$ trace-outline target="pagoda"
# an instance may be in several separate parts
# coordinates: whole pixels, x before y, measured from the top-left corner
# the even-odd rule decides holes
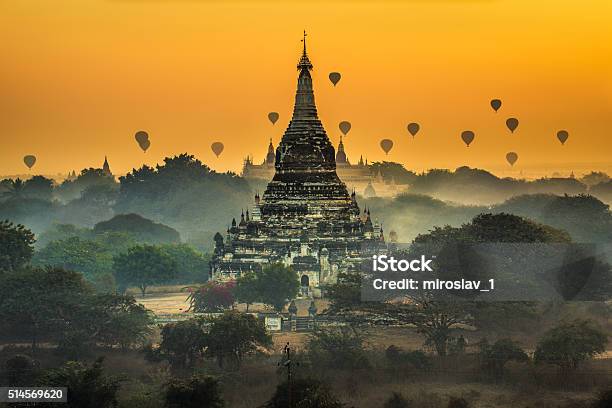
[[[361,212],[356,200],[355,192],[349,193],[346,186],[337,175],[335,151],[318,116],[314,96],[311,73],[313,66],[306,51],[306,33],[304,33],[303,52],[297,67],[299,74],[292,118],[274,155],[274,175],[262,196],[257,193],[252,208],[241,214],[239,223],[234,218],[224,237],[219,232],[215,236],[215,249],[211,264],[211,278],[218,280],[234,279],[242,274],[259,270],[268,263],[279,262],[292,267],[300,279],[302,295],[319,297],[321,285],[335,283],[339,272],[358,271],[361,262],[372,255],[386,249],[382,227],[376,222],[372,222],[369,211]]]

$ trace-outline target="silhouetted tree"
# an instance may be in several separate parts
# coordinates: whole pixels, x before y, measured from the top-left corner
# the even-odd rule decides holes
[[[192,319],[166,324],[161,331],[161,340],[158,352],[160,357],[166,359],[175,367],[190,367],[194,365],[197,360],[201,355],[206,344],[206,332],[204,326],[204,322],[200,319]]]
[[[371,367],[365,352],[363,342],[363,338],[358,332],[347,327],[334,329],[320,329],[316,330],[311,333],[306,346],[307,355],[311,363],[320,365],[324,367],[343,369],[358,369]]]
[[[120,388],[121,378],[105,374],[103,368],[103,360],[102,357],[89,366],[79,362],[69,361],[59,368],[49,370],[45,375],[42,382],[45,386],[56,387],[67,387],[68,391],[66,407],[73,408],[113,408],[118,406],[117,394]]]
[[[28,268],[0,274],[0,325],[4,327],[1,333],[31,340],[32,348],[36,348],[38,341],[41,336],[52,339],[65,332],[67,324],[83,303],[83,297],[91,294],[92,290],[84,280],[80,273],[57,268]]]
[[[412,406],[411,402],[402,395],[401,393],[393,392],[391,396],[385,403],[382,408],[411,408]]]
[[[500,339],[491,345],[484,339],[479,345],[480,347],[479,356],[482,368],[490,375],[497,379],[501,379],[504,374],[504,367],[509,361],[524,362],[529,360],[528,355],[520,347],[516,342],[506,338],[507,339]]]
[[[206,347],[205,351],[206,355],[216,359],[220,368],[227,367],[228,361],[231,368],[239,367],[245,355],[252,353],[259,347],[269,348],[272,343],[271,338],[267,332],[263,321],[256,319],[253,315],[242,313],[235,311],[226,311],[223,315],[217,318],[209,319],[210,327],[206,337]]]
[[[297,295],[299,287],[298,277],[291,267],[287,267],[279,263],[275,263],[264,266],[262,270],[255,273],[257,281],[256,286],[258,293],[258,299],[264,303],[273,306],[275,310],[282,311],[286,304]]]
[[[246,180],[231,173],[221,174],[213,171],[191,155],[183,154],[165,158],[164,163],[153,168],[146,166],[135,170],[120,178],[120,194],[114,210],[118,213],[138,213],[148,218],[166,223],[180,230],[183,236],[200,247],[203,242],[201,237],[205,235],[210,249],[213,243],[211,238],[215,231],[224,230],[228,219],[240,211],[241,205],[252,199],[251,190]]]
[[[34,234],[22,225],[15,225],[8,221],[0,221],[0,271],[5,270],[13,270],[18,269],[30,262],[33,252],[33,245],[35,241]]]
[[[90,168],[81,170],[80,174],[73,180],[67,179],[58,186],[56,190],[57,194],[63,201],[67,202],[79,198],[85,190],[93,186],[105,185],[113,187],[117,184],[112,176],[107,174],[100,168]]]
[[[236,300],[240,303],[245,303],[247,312],[248,312],[249,306],[259,300],[259,289],[258,287],[259,281],[254,273],[245,273],[240,276],[236,281],[236,285],[234,291]]]
[[[564,371],[574,370],[578,367],[579,363],[592,358],[597,354],[604,352],[608,339],[607,334],[599,328],[592,322],[587,320],[575,320],[575,321],[563,323],[547,331],[538,343],[534,355],[534,359],[536,363],[547,363],[557,365]]]
[[[469,403],[464,398],[458,397],[450,397],[448,405],[448,408],[469,408]]]
[[[174,281],[178,283],[194,283],[205,282],[208,280],[209,268],[209,257],[204,255],[187,244],[168,244],[160,246],[160,249],[173,260],[176,266],[176,276]]]
[[[10,179],[9,178],[7,183],[5,183],[5,188],[3,192],[3,198],[10,200],[15,200],[23,198],[25,195],[24,188],[25,190],[25,183],[22,179],[18,178],[14,180]]]
[[[97,276],[113,273],[113,255],[109,252],[98,241],[83,239],[75,236],[64,240],[53,241],[35,253],[33,263],[38,266],[52,266],[77,271],[83,273],[88,279],[92,280]]]
[[[40,175],[36,175],[25,181],[23,185],[23,195],[29,198],[32,198],[44,200],[52,200],[54,184],[53,180]]]
[[[142,296],[145,296],[147,287],[154,284],[159,284],[167,282],[176,276],[176,265],[170,256],[157,247],[148,245],[131,247],[127,252],[119,255],[114,258],[113,266],[115,279],[121,288],[125,288],[129,285],[135,285],[141,290]]]
[[[22,386],[20,387],[32,386],[35,382],[40,370],[39,363],[29,356],[22,354],[16,354],[6,360],[4,370],[6,374],[7,385],[12,386]]]
[[[180,236],[178,232],[172,228],[162,224],[156,223],[137,214],[123,214],[118,215],[107,221],[100,222],[95,225],[93,229],[95,234],[111,232],[127,232],[134,236],[137,241],[151,244],[180,243]]]
[[[305,378],[297,378],[290,383],[284,382],[278,385],[274,395],[264,406],[266,408],[286,408],[290,406],[297,408],[311,408],[341,408],[345,406],[333,395],[329,386],[325,383],[315,379]],[[291,406],[289,400],[289,394],[291,399]]]
[[[172,378],[166,386],[165,397],[165,408],[223,408],[225,404],[222,398],[218,380],[212,377],[194,376],[187,379]]]

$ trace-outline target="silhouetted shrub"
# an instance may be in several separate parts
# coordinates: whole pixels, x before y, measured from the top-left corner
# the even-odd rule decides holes
[[[612,389],[611,389],[601,393],[600,395],[593,405],[593,408],[607,408],[612,407]]]
[[[298,407],[309,408],[342,408],[344,406],[332,393],[328,385],[318,380],[305,378],[307,379],[297,379],[292,382],[291,387],[291,405],[296,408]],[[264,408],[285,408],[289,407],[289,391],[287,382],[278,385],[274,395],[264,406]]]
[[[448,408],[469,408],[469,404],[468,403],[465,399],[458,397],[451,397],[449,401]]]
[[[412,406],[411,402],[405,398],[403,396],[401,393],[393,392],[391,397],[386,401],[383,407],[384,408],[411,408]]]
[[[5,363],[6,377],[9,386],[30,386],[33,384],[38,372],[38,364],[35,360],[28,356],[23,354],[18,354],[8,359]]]
[[[307,353],[310,361],[328,367],[342,369],[353,369],[370,368],[370,363],[365,352],[363,343],[363,339],[359,333],[347,328],[332,329],[318,330],[312,333],[307,344]]]
[[[218,381],[215,378],[207,377],[194,376],[189,379],[173,379],[167,384],[167,388],[165,396],[165,407],[170,408],[221,408],[226,405],[221,397]]]
[[[385,355],[391,364],[395,365],[410,364],[418,369],[423,369],[428,368],[431,364],[429,357],[422,351],[416,350],[405,352],[400,348],[394,345],[390,345],[385,351]]]

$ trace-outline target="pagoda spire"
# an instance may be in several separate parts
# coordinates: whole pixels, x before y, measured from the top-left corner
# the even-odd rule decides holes
[[[112,176],[112,172],[111,172],[109,164],[107,158],[107,156],[105,156],[105,157],[102,169],[104,173],[110,176]]]
[[[325,200],[336,199],[350,203],[350,196],[344,184],[339,178],[336,172],[336,152],[327,135],[317,113],[311,73],[313,66],[308,56],[306,44],[306,32],[304,32],[302,53],[297,66],[298,72],[297,87],[293,112],[291,120],[275,152],[275,174],[268,186],[263,196],[262,214],[266,212],[269,206],[271,209],[275,202],[280,202],[297,196],[319,200]],[[316,184],[317,188],[312,187]]]
[[[297,69],[300,70],[307,70],[309,71],[313,69],[313,66],[309,59],[308,54],[307,56],[306,40],[307,34],[305,30],[304,29],[303,39],[301,40],[303,43],[303,53],[298,64]]]

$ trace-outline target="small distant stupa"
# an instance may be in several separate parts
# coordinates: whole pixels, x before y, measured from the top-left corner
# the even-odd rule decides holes
[[[112,177],[113,175],[112,171],[111,171],[106,155],[105,158],[102,168],[103,172],[107,175]]]

